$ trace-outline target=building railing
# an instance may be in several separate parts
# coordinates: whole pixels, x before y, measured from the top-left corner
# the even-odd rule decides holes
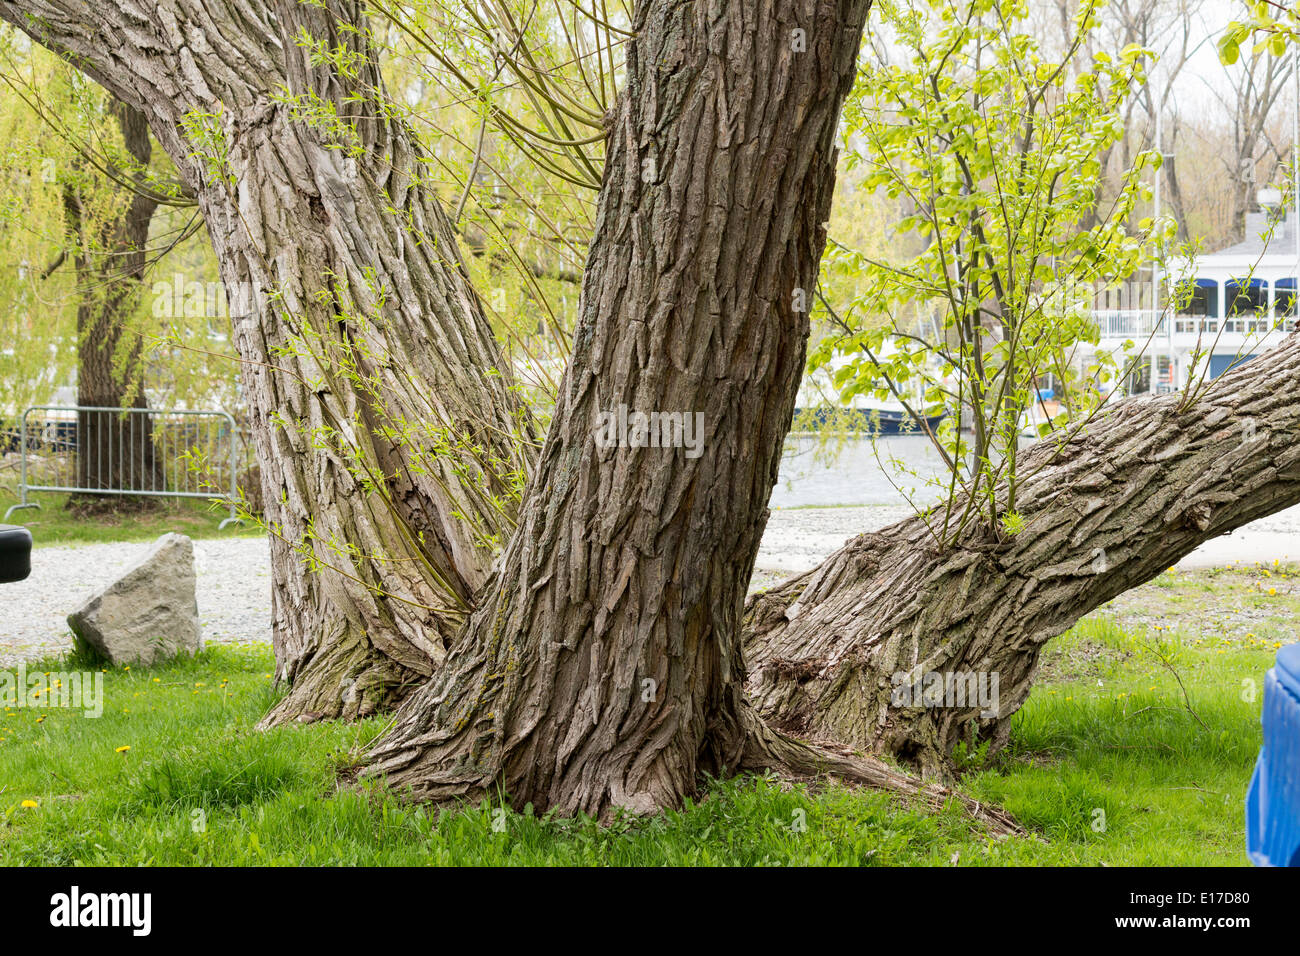
[[[1225,319],[1203,316],[1180,316],[1176,317],[1174,326],[1175,334],[1194,336],[1213,336],[1218,334],[1263,336],[1275,331],[1289,334],[1297,328],[1296,318],[1273,319],[1266,316],[1244,315],[1234,315]]]
[[[221,529],[237,521],[238,435],[233,417],[224,411],[165,410],[82,406],[34,406],[24,410],[16,430],[0,427],[0,454],[17,450],[20,456],[19,503],[6,510],[5,519],[18,510],[41,507],[28,499],[31,492],[48,492],[225,500],[230,514],[220,525]]]
[[[1234,315],[1225,319],[1211,316],[1176,315],[1172,317],[1174,334],[1186,336],[1213,336],[1221,334],[1262,336],[1274,331],[1289,333],[1297,329],[1297,319],[1293,317],[1278,319],[1262,315]],[[1093,312],[1102,339],[1142,339],[1150,336],[1157,338],[1166,335],[1166,317],[1146,308],[1146,310],[1099,310]]]
[[[1097,310],[1092,313],[1098,323],[1101,336],[1105,338],[1124,338],[1145,337],[1164,332],[1164,316],[1152,309],[1122,309],[1120,310]]]

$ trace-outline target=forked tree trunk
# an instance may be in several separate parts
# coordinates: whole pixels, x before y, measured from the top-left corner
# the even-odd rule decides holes
[[[274,619],[279,672],[293,687],[269,721],[362,715],[407,698],[368,768],[418,797],[437,799],[507,793],[516,804],[605,815],[618,806],[642,811],[678,803],[704,771],[774,766],[809,774],[828,770],[937,801],[946,794],[839,748],[810,748],[769,730],[746,700],[741,642],[744,600],[803,364],[808,315],[832,188],[837,110],[851,82],[868,0],[774,0],[721,4],[645,0],[637,5],[623,93],[611,114],[607,162],[571,364],[521,509],[510,495],[510,477],[533,468],[531,423],[510,392],[508,370],[470,286],[411,133],[381,108],[359,1],[275,2],[271,8],[212,0],[0,0],[0,13],[140,108],[200,199],[228,290],[273,535]],[[805,663],[841,643],[867,661],[887,634],[874,674],[902,662],[1007,663],[1003,695],[1022,700],[1036,647],[1075,615],[1168,562],[1155,546],[1128,550],[1126,520],[1148,541],[1153,523],[1178,549],[1290,500],[1295,454],[1277,444],[1296,427],[1283,395],[1240,396],[1264,427],[1271,466],[1229,448],[1227,415],[1212,403],[1173,420],[1168,399],[1140,418],[1137,440],[1112,420],[1063,454],[1058,487],[1042,476],[1022,486],[1028,531],[1011,543],[971,538],[951,557],[928,555],[910,525],[884,536],[907,546],[898,557],[859,547],[882,571],[877,580],[848,552],[831,561],[821,581],[845,585],[808,590],[804,613],[780,616],[806,587],[781,588],[750,609],[761,703],[780,722],[878,746],[884,735],[859,718],[821,721],[818,707],[796,709],[809,681],[826,681],[825,703],[865,672],[843,653],[810,672]],[[704,417],[688,448],[597,443],[598,415],[622,410]],[[961,720],[878,713],[932,770]],[[1121,579],[1087,576],[1074,549],[1105,548]],[[1225,473],[1240,488],[1207,491],[1205,472],[1241,460]],[[1178,439],[1161,453],[1131,450],[1144,433]],[[313,42],[355,53],[311,62]],[[997,605],[1009,596],[1026,611],[1019,627]],[[772,662],[810,680],[782,683]],[[1253,367],[1295,360],[1294,347]],[[1254,489],[1268,504],[1239,504]]]
[[[1292,335],[1282,346],[1218,378],[1186,409],[1180,395],[1130,400],[1105,413],[1063,447],[1049,439],[1024,455],[1017,504],[1025,529],[1013,537],[973,529],[953,548],[938,550],[921,517],[852,540],[818,568],[750,599],[746,611],[745,651],[750,670],[750,697],[774,726],[802,735],[830,738],[850,746],[896,755],[934,779],[946,777],[953,748],[959,741],[1005,743],[1011,717],[1027,698],[1043,645],[1101,604],[1153,577],[1210,539],[1300,501],[1300,335]],[[963,707],[956,691],[971,688],[969,680],[955,684],[940,706],[926,706],[923,694],[895,696],[895,688],[915,686],[926,675],[997,675],[997,711],[967,697]]]
[[[379,103],[379,72],[365,44],[363,5],[355,0],[251,4],[212,0],[0,0],[0,15],[61,54],[128,103],[139,108],[200,202],[226,287],[272,540],[273,624],[278,676],[291,690],[266,719],[271,722],[365,715],[390,706],[437,668],[487,574],[494,554],[513,527],[518,498],[513,476],[528,472],[536,442],[486,318],[466,278],[455,240],[427,176],[425,159],[409,130]],[[355,76],[326,59],[314,66],[306,37],[344,55]]]
[[[439,667],[472,606],[480,605],[441,679],[407,709],[376,764],[423,796],[482,793],[503,786],[517,803],[591,812],[678,804],[703,769],[777,766],[808,775],[830,771],[935,804],[953,797],[870,760],[772,735],[745,705],[737,626],[803,361],[807,314],[833,182],[835,118],[850,81],[869,0],[776,0],[723,6],[653,0],[639,5],[627,85],[610,132],[610,162],[572,367],[521,524],[489,581],[495,541],[512,535],[517,507],[509,483],[532,466],[532,425],[510,390],[510,380],[408,130],[383,110],[359,1],[275,2],[271,9],[212,0],[0,0],[0,14],[141,109],[201,204],[227,286],[273,536],[275,642],[279,673],[293,688],[267,721],[363,715],[389,705]],[[595,413],[622,403],[636,409],[705,414],[700,458],[672,448],[597,450],[591,434]],[[1006,816],[966,804],[995,829],[1010,829]],[[312,65],[313,45],[350,51]]]

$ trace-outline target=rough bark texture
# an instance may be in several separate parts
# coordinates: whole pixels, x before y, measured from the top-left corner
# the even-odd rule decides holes
[[[395,728],[375,748],[370,769],[421,798],[442,799],[505,791],[516,804],[603,815],[616,806],[645,812],[678,803],[704,771],[738,768],[769,739],[744,701],[739,619],[804,361],[808,320],[795,289],[809,302],[823,246],[835,169],[834,139],[840,103],[851,85],[867,0],[767,0],[750,4],[647,2],[638,4],[624,87],[609,120],[607,159],[572,359],[519,527],[447,667],[400,709]],[[598,415],[619,410],[703,414],[702,454],[689,458],[682,448],[599,447],[594,436]]]
[[[514,523],[508,476],[528,470],[532,427],[509,388],[509,372],[466,277],[449,224],[430,187],[422,181],[421,153],[407,128],[377,107],[378,71],[365,46],[360,2],[246,4],[216,0],[0,0],[0,15],[61,54],[143,113],[199,201],[222,269],[273,539],[273,619],[278,676],[292,687],[268,721],[363,715],[388,706],[437,667],[490,568],[493,547],[483,534],[504,538]],[[360,76],[344,76],[329,63],[313,66],[303,37],[359,55]],[[485,468],[456,452],[464,442],[484,448]],[[352,130],[316,120],[332,111]],[[371,494],[370,481],[387,485],[388,495]],[[453,450],[434,459],[429,451],[449,444]]]
[[[101,224],[86,221],[79,181],[64,185],[63,200],[79,287],[77,316],[78,346],[77,404],[81,406],[147,408],[143,385],[143,337],[130,325],[140,302],[150,225],[159,200],[147,191],[123,195],[122,214]],[[98,413],[80,413],[78,422],[77,483],[81,488],[166,487],[166,481],[155,461],[151,426],[147,415],[131,421]],[[138,183],[151,156],[149,131],[144,114],[117,101],[113,105],[126,149],[139,167],[133,174]],[[125,502],[120,496],[75,495],[68,505],[79,510],[105,506],[116,509]],[[134,499],[134,507],[153,499]]]
[[[267,720],[363,715],[389,706],[437,666],[488,570],[492,552],[476,535],[504,536],[511,528],[508,473],[527,470],[531,435],[525,414],[509,390],[509,370],[467,279],[446,217],[422,175],[421,158],[408,129],[395,120],[384,120],[371,94],[381,81],[372,62],[359,82],[345,82],[325,67],[313,67],[293,38],[303,32],[333,46],[360,42],[342,28],[360,19],[355,4],[331,3],[327,11],[286,1],[274,6],[290,92],[326,103],[357,124],[360,153],[345,162],[328,129],[315,130],[283,105],[266,102],[264,92],[231,137],[231,167],[237,184],[219,208],[204,209],[220,262],[236,274],[226,285],[281,294],[285,307],[241,308],[235,328],[240,355],[247,361],[244,377],[255,421],[291,425],[257,429],[267,519],[273,526],[274,618],[281,675],[293,688]],[[346,432],[370,472],[385,476],[386,495],[370,494],[337,451],[314,447],[312,431],[325,425]],[[287,549],[305,540],[326,567],[320,574],[307,572]],[[460,449],[465,444],[484,448],[492,465],[478,469]],[[355,364],[354,378],[339,373],[347,363]],[[304,337],[319,344],[304,355]],[[362,103],[344,99],[360,91]]]
[[[974,528],[956,547],[939,552],[920,517],[853,540],[818,568],[750,599],[747,607],[745,651],[750,670],[750,698],[776,728],[896,755],[932,777],[944,777],[953,747],[964,738],[1005,742],[1011,716],[1027,698],[1042,646],[1095,607],[1152,578],[1204,542],[1300,500],[1300,336],[1292,335],[1282,346],[1218,378],[1185,409],[1180,395],[1130,400],[1109,411],[1064,446],[1044,441],[1025,454],[1017,508],[1026,523],[1021,534],[1002,538]],[[953,674],[961,672],[998,673],[1000,706],[995,717],[981,720],[978,706],[892,706],[894,675]]]

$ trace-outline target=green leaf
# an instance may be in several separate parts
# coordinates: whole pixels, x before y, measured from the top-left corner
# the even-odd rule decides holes
[[[1238,61],[1240,54],[1240,47],[1239,42],[1235,36],[1229,33],[1219,39],[1218,44],[1219,59],[1226,65],[1233,65]]]

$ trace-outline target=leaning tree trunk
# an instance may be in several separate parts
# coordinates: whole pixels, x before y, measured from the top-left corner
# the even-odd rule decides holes
[[[0,16],[58,52],[145,115],[204,214],[225,284],[272,544],[273,626],[278,676],[290,690],[266,719],[271,722],[359,716],[391,706],[438,667],[487,576],[499,543],[513,530],[520,481],[536,452],[531,422],[512,391],[510,373],[465,273],[451,228],[427,177],[428,162],[407,127],[386,108],[359,0],[249,4],[218,0],[0,0]]]
[[[750,668],[750,695],[760,713],[778,728],[900,757],[931,777],[945,777],[953,747],[961,740],[1004,743],[1012,716],[1029,694],[1042,646],[1094,608],[1159,574],[1203,542],[1300,501],[1300,335],[1291,335],[1284,344],[1210,383],[1194,402],[1176,395],[1124,401],[1062,445],[1049,438],[1023,455],[1017,505],[1025,530],[1011,537],[972,527],[953,547],[939,548],[920,517],[853,539],[818,568],[750,599],[746,612],[745,652]],[[927,706],[923,694],[895,693],[896,688],[922,686],[926,675],[997,675],[997,713],[977,702],[957,700],[972,684],[958,681],[940,706]]]
[[[133,322],[140,303],[150,225],[159,202],[156,195],[145,189],[123,196],[124,209],[103,224],[87,220],[80,184],[71,181],[63,187],[63,202],[68,224],[79,288],[77,316],[77,405],[94,408],[147,408],[143,379],[143,338]],[[76,484],[83,489],[166,489],[166,476],[155,458],[151,419],[146,415],[118,415],[101,412],[79,412],[76,457]],[[113,105],[126,149],[137,165],[130,175],[140,188],[151,152],[148,124],[142,113],[116,100]],[[78,510],[120,506],[127,499],[91,494],[71,496],[69,506]],[[132,500],[136,507],[147,498]]]
[[[693,790],[701,772],[737,768],[765,738],[744,699],[739,619],[804,364],[809,302],[824,242],[835,170],[835,135],[840,104],[852,83],[867,0],[711,4],[648,1],[637,5],[624,87],[609,120],[607,158],[570,365],[516,534],[446,667],[400,709],[394,729],[375,746],[369,771],[422,798],[445,799],[505,791],[515,804],[602,815],[617,807],[646,811],[673,805]],[[622,416],[680,414],[699,447],[640,447],[632,428],[624,441]],[[615,435],[599,428],[604,414],[615,416]]]
[[[315,66],[296,38],[306,34],[367,56],[364,37],[347,29],[359,14],[351,4],[327,4],[325,10],[287,1],[274,5],[289,90],[305,104],[325,102],[354,126],[354,156],[345,159],[333,128],[317,128],[263,91],[231,132],[229,189],[208,179],[200,198],[228,289],[238,289],[239,307],[232,312],[263,482],[275,573],[273,619],[280,675],[292,688],[266,721],[362,716],[390,707],[437,669],[488,573],[494,550],[512,530],[518,492],[511,482],[529,469],[534,443],[531,422],[510,388],[512,378],[464,270],[450,226],[425,176],[425,160],[408,129],[381,106],[378,67],[371,59],[351,84],[327,66]]]

